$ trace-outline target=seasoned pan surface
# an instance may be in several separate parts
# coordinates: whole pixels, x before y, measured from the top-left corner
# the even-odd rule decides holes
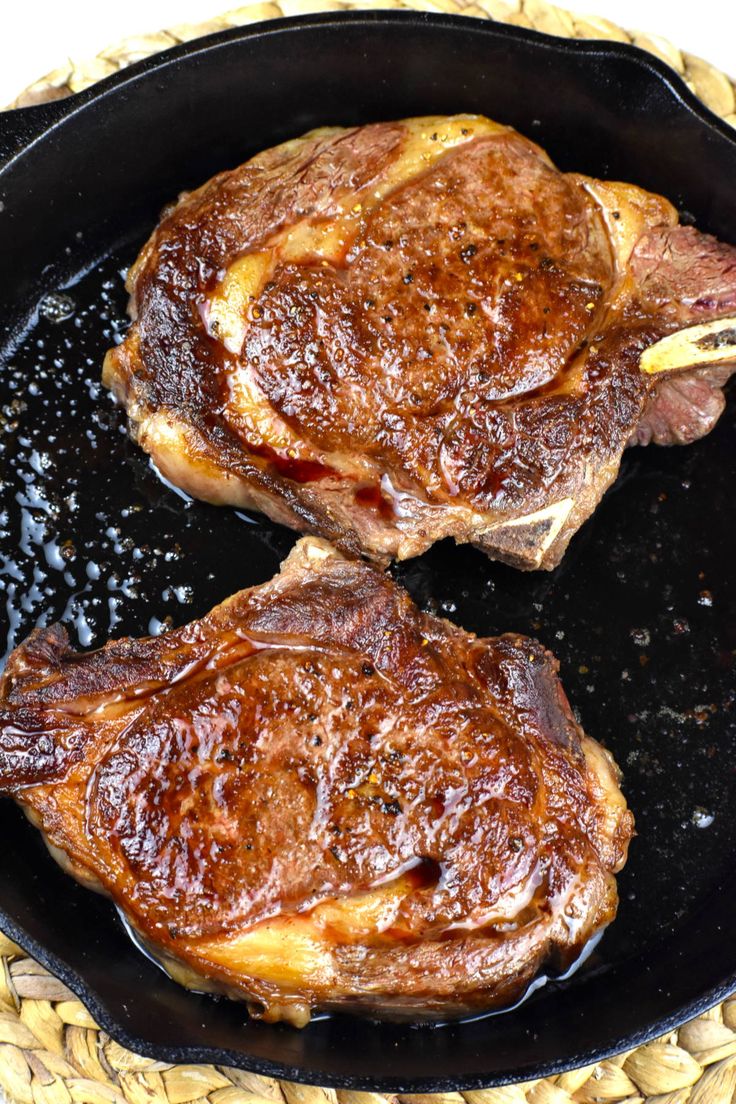
[[[122,276],[165,199],[260,148],[319,123],[359,122],[433,111],[478,110],[515,125],[545,146],[562,167],[628,179],[662,191],[697,217],[700,226],[736,242],[736,209],[728,182],[736,178],[736,143],[662,68],[621,47],[583,47],[463,19],[382,16],[312,18],[205,40],[116,79],[74,103],[0,122],[0,134],[19,154],[2,172],[0,285],[8,326],[0,375],[2,491],[0,553],[4,640],[9,648],[37,624],[61,620],[79,645],[95,648],[111,636],[157,632],[200,615],[235,590],[270,578],[296,538],[263,518],[188,501],[164,484],[126,435],[124,418],[98,383],[103,352],[127,326]],[[584,967],[568,980],[552,980],[513,1012],[454,1025],[416,1028],[327,1016],[303,1030],[247,1022],[242,1006],[184,992],[131,945],[110,904],[73,884],[48,857],[38,835],[10,802],[0,803],[0,826],[13,845],[0,853],[0,925],[79,992],[103,1026],[127,1046],[170,1060],[223,1062],[291,1078],[368,1088],[438,1090],[526,1079],[597,1058],[655,1035],[736,987],[736,947],[730,935],[736,855],[736,586],[731,542],[736,529],[736,406],[732,401],[713,434],[690,448],[630,450],[620,478],[554,573],[526,575],[490,562],[475,550],[444,544],[393,572],[421,605],[483,635],[512,630],[536,635],[559,656],[566,689],[587,730],[610,748],[625,771],[625,789],[639,829],[622,876],[620,914]]]

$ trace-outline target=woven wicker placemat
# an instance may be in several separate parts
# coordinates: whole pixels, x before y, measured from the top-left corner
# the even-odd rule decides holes
[[[596,16],[575,14],[541,0],[386,0],[274,0],[235,8],[205,23],[179,25],[157,33],[129,38],[85,61],[70,60],[22,92],[11,106],[20,107],[59,98],[82,89],[137,60],[202,35],[269,19],[321,11],[381,9],[407,9],[462,14],[499,21],[569,38],[605,39],[634,44],[658,56],[682,75],[693,91],[716,113],[736,127],[736,82],[703,60],[677,48],[665,38],[641,32],[624,30],[609,20]]]
[[[32,1104],[284,1104],[588,1104],[736,1104],[736,996],[661,1039],[607,1061],[558,1076],[497,1089],[459,1093],[388,1096],[291,1084],[224,1067],[167,1065],[130,1053],[112,1040],[95,1022],[71,991],[0,934],[0,1084],[11,1101]],[[280,0],[239,7],[203,24],[178,26],[159,33],[131,38],[87,61],[70,61],[25,90],[11,106],[27,106],[72,94],[138,59],[201,35],[267,19],[309,12],[375,8],[406,8],[466,14],[532,28],[566,37],[609,39],[636,44],[660,57],[680,73],[698,96],[714,111],[736,127],[736,84],[728,77],[704,61],[655,36],[627,31],[600,17],[578,15],[536,0]]]

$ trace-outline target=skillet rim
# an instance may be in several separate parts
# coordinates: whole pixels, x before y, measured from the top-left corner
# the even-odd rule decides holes
[[[605,1060],[625,1051],[639,1048],[698,1016],[736,992],[736,969],[720,984],[688,1002],[683,1003],[668,1015],[655,1021],[646,1029],[623,1032],[606,1046],[585,1050],[568,1057],[508,1070],[502,1074],[417,1077],[345,1075],[248,1056],[239,1051],[209,1046],[153,1044],[121,1027],[97,992],[63,959],[48,951],[0,908],[0,930],[63,982],[80,999],[100,1028],[126,1049],[170,1064],[203,1064],[238,1068],[276,1079],[331,1088],[401,1094],[461,1092],[516,1084],[535,1078],[543,1079]],[[424,1024],[423,1030],[431,1032],[442,1028]],[[376,1023],[352,1017],[358,1023]]]
[[[221,47],[283,33],[298,33],[301,28],[353,25],[408,25],[463,30],[493,38],[531,43],[537,49],[564,55],[585,54],[601,63],[622,58],[634,64],[655,83],[666,89],[675,110],[688,112],[708,132],[724,139],[736,149],[736,132],[703,103],[668,64],[634,45],[595,39],[569,39],[473,17],[426,12],[388,10],[317,13],[270,20],[203,36],[134,63],[79,93],[48,104],[0,112],[0,181],[17,159],[34,149],[35,145],[93,103],[124,91],[126,87],[165,69],[187,65],[191,59],[216,52]],[[295,1066],[212,1046],[181,1046],[153,1044],[120,1026],[113,1010],[73,966],[48,950],[0,907],[0,929],[65,983],[85,1003],[100,1026],[125,1047],[167,1062],[198,1062],[235,1066],[273,1077],[333,1087],[390,1092],[440,1092],[497,1086],[556,1074],[609,1057],[631,1047],[640,1046],[706,1010],[736,990],[736,967],[723,981],[678,1004],[674,1010],[643,1028],[623,1032],[604,1046],[589,1048],[569,1056],[488,1075],[394,1077],[336,1074],[313,1067]]]
[[[487,35],[532,43],[541,49],[551,49],[563,54],[583,53],[587,55],[628,59],[637,64],[667,88],[675,102],[695,116],[704,125],[736,146],[736,130],[707,106],[688,86],[680,74],[657,56],[633,44],[603,39],[573,39],[477,17],[443,13],[386,9],[361,11],[323,12],[271,19],[202,36],[151,55],[101,79],[82,91],[49,103],[0,111],[0,178],[14,160],[29,151],[38,141],[90,103],[103,98],[150,73],[240,40],[250,40],[276,33],[296,31],[303,27],[351,24],[410,23],[463,28]]]

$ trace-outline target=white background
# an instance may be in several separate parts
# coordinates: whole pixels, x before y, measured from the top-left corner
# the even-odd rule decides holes
[[[60,64],[69,56],[82,60],[93,56],[100,50],[126,36],[156,31],[168,25],[201,21],[242,4],[243,0],[67,0],[0,0],[0,5],[7,14],[0,15],[0,106],[9,103],[20,90]],[[604,16],[629,29],[637,29],[665,36],[678,45],[705,58],[727,72],[736,75],[736,5],[732,0],[569,0],[560,0],[560,6]]]

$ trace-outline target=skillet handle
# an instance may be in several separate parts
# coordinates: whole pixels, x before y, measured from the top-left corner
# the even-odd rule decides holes
[[[33,144],[37,139],[50,130],[69,112],[76,97],[67,97],[59,100],[30,107],[0,111],[0,170],[4,169],[16,155]]]

